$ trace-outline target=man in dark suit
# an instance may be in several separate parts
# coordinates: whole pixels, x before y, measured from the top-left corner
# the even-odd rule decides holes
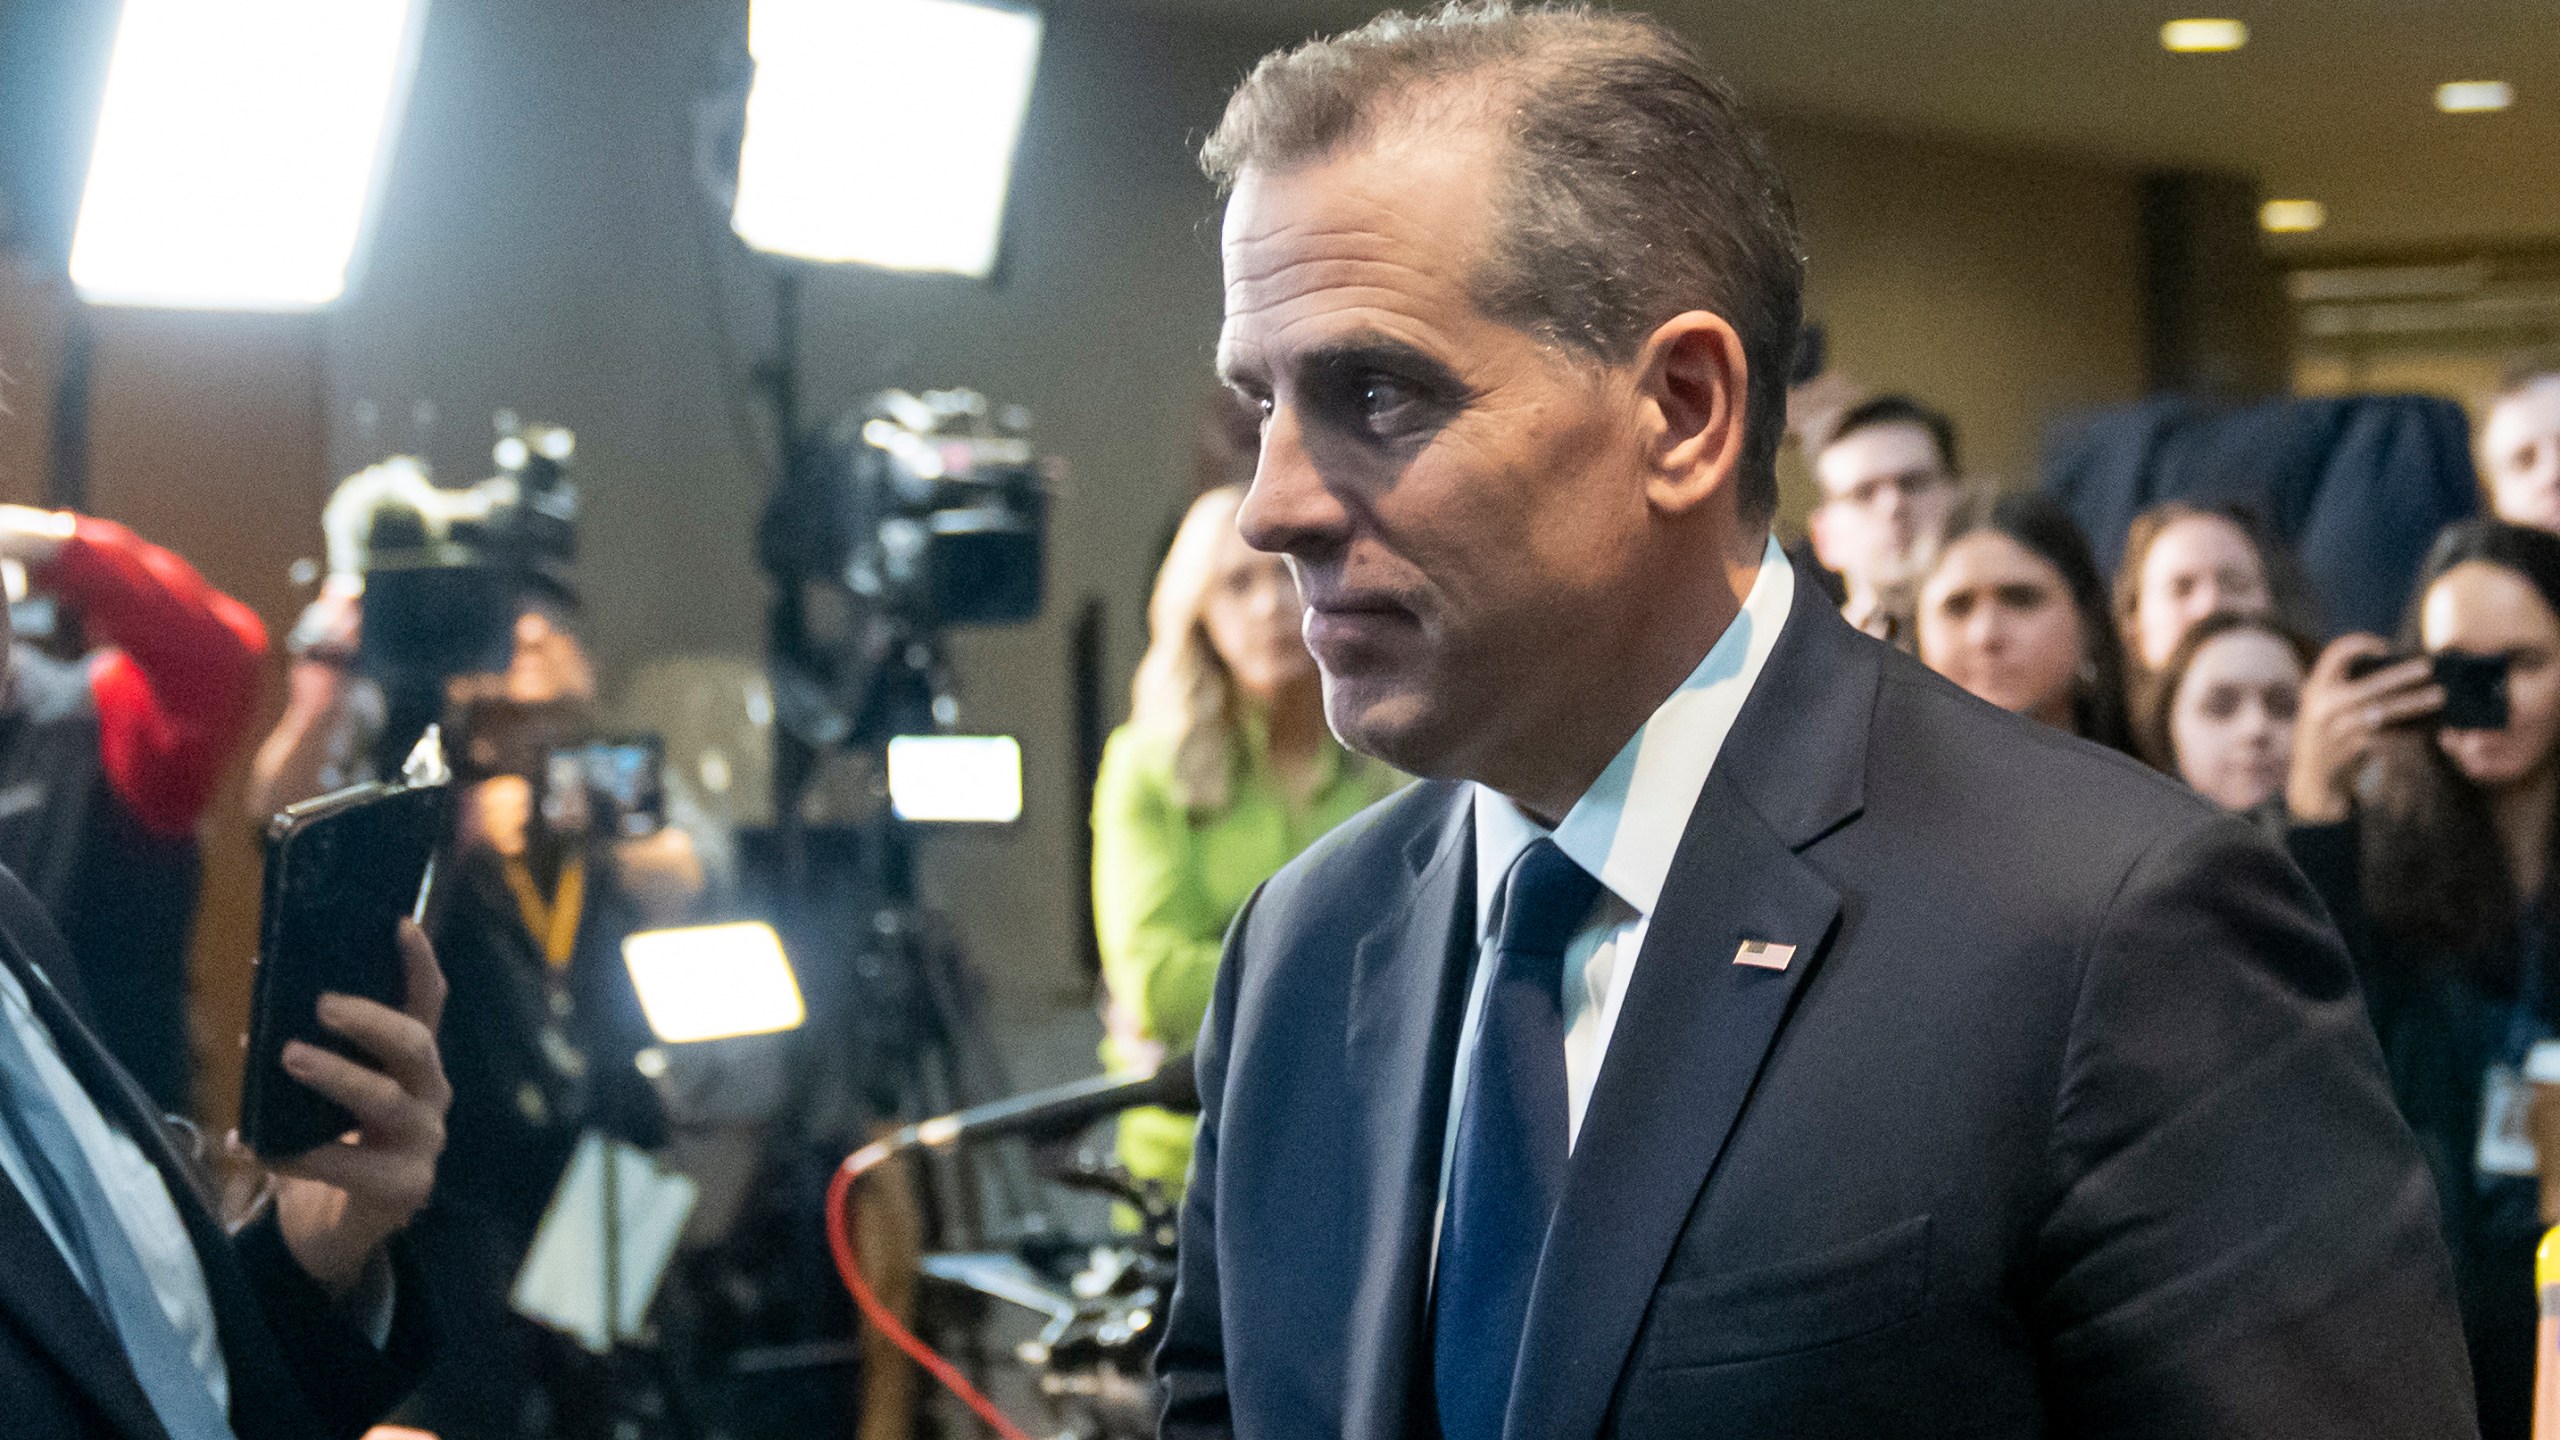
[[[2455,1436],[2474,1426],[2429,1179],[2393,1109],[2345,958],[2298,875],[2248,828],[2131,763],[1978,703],[1840,620],[1767,539],[1801,266],[1783,187],[1758,136],[1680,40],[1634,17],[1472,9],[1390,20],[1266,60],[1237,93],[1203,160],[1228,187],[1222,375],[1266,417],[1244,534],[1294,561],[1336,731],[1424,781],[1325,839],[1267,885],[1234,926],[1197,1061],[1204,1108],[1160,1366],[1166,1435],[1551,1440],[1584,1436]]]
[[[82,1018],[65,946],[33,895],[0,869],[0,1433],[32,1440],[353,1440],[392,1407],[424,1369],[423,1288],[393,1239],[428,1198],[449,1097],[433,1037],[445,987],[422,934],[403,927],[408,1003],[404,1012],[345,995],[323,1000],[321,1021],[376,1059],[377,1069],[294,1041],[284,1063],[297,1078],[350,1108],[359,1130],[281,1168],[264,1213],[236,1233],[225,1233],[195,1159],[184,1152],[148,1097],[101,1046]]]

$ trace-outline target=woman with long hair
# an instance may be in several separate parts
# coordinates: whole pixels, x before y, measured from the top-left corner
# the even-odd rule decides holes
[[[1137,671],[1131,716],[1105,747],[1093,812],[1095,916],[1108,998],[1104,1061],[1114,1072],[1142,1073],[1194,1042],[1211,993],[1225,930],[1255,888],[1311,842],[1401,783],[1391,770],[1341,749],[1326,726],[1318,672],[1301,636],[1302,603],[1283,560],[1247,547],[1235,527],[1243,486],[1212,488],[1192,504],[1173,540],[1149,605],[1150,643]],[[1123,1117],[1120,1156],[1134,1176],[1179,1184],[1187,1168],[1194,1122],[1162,1111],[1141,1109]]]
[[[2319,633],[2310,597],[2289,555],[2271,541],[2256,514],[2240,506],[2169,499],[2146,508],[2129,525],[2113,588],[2113,610],[2131,673],[2139,678],[2162,669],[2188,628],[2208,615],[2274,616],[2284,626],[2306,634]]]
[[[2151,678],[2133,720],[2138,753],[2156,768],[2179,778],[2216,804],[2280,829],[2285,815],[2280,801],[2288,777],[2301,693],[2315,650],[2310,640],[2270,615],[2220,611],[2192,623]]]
[[[1953,515],[1921,588],[1917,619],[1920,658],[1932,668],[1987,701],[2112,748],[2130,751],[2122,652],[2089,546],[2066,511],[2039,494],[1971,496]]]
[[[2491,519],[2451,526],[2429,552],[2401,638],[2402,660],[2375,636],[2345,636],[2319,658],[2305,693],[2288,787],[2293,855],[2325,899],[2355,959],[2398,1103],[2433,1168],[2471,1351],[2484,1438],[2521,1440],[2529,1432],[2536,1322],[2534,1250],[2544,1225],[2523,1058],[2560,1027],[2560,971],[2550,957],[2560,908],[2553,857],[2560,835],[2560,537]],[[2505,666],[2505,723],[2497,728],[2453,728],[2440,719],[2448,699],[2432,660],[2450,652]]]

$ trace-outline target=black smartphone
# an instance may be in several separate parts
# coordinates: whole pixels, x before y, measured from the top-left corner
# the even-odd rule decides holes
[[[316,1004],[328,992],[360,996],[399,1009],[405,1002],[404,968],[397,942],[398,921],[423,910],[432,861],[447,832],[451,786],[367,783],[299,803],[276,816],[268,828],[260,937],[241,1110],[241,1137],[259,1157],[272,1161],[289,1159],[334,1139],[355,1126],[348,1111],[287,1075],[280,1062],[285,1043],[298,1039],[372,1066],[378,1062],[319,1024]]]
[[[593,828],[620,839],[640,839],[656,833],[666,825],[663,738],[646,734],[610,738],[553,750],[546,772],[546,799],[573,786],[584,794]]]
[[[2510,719],[2508,684],[2512,658],[2504,654],[2483,654],[2448,649],[2433,654],[2433,679],[2445,691],[2446,703],[2435,720],[2441,728],[2471,730],[2504,730]]]
[[[2512,658],[2502,654],[2483,654],[2447,649],[2430,656],[2431,681],[2443,689],[2447,700],[2440,711],[2426,719],[2435,727],[2449,729],[2501,730],[2509,721],[2508,681]],[[2415,656],[2396,653],[2360,656],[2348,661],[2346,679],[2358,680]]]

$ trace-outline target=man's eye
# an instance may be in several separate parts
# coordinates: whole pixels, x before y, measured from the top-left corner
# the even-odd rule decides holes
[[[1401,381],[1385,377],[1371,377],[1362,382],[1359,394],[1360,409],[1371,424],[1383,428],[1392,428],[1399,421],[1410,419],[1421,399],[1413,389]]]

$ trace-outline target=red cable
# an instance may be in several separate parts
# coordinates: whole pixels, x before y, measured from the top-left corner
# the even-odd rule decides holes
[[[1030,1436],[1001,1413],[961,1372],[912,1333],[876,1296],[861,1273],[853,1233],[854,1228],[850,1200],[853,1182],[890,1152],[885,1144],[875,1144],[855,1153],[833,1174],[825,1201],[825,1222],[830,1249],[840,1277],[862,1315],[905,1354],[972,1409],[1003,1440],[1031,1440]]]

